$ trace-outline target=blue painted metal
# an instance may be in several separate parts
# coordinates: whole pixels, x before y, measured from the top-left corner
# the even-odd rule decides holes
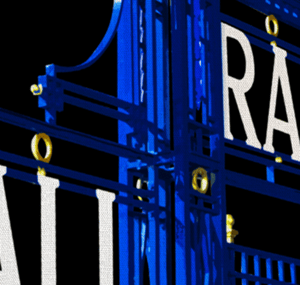
[[[295,266],[300,266],[300,261],[297,259],[289,258],[271,253],[244,247],[233,244],[228,245],[228,250],[234,254],[237,259],[237,252],[241,253],[241,261],[240,259],[241,269],[239,270],[231,270],[229,274],[237,278],[242,278],[244,284],[248,284],[248,281],[259,283],[259,282],[267,284],[296,284],[296,277]],[[253,262],[252,266],[254,267],[256,273],[253,275],[248,272],[248,256],[254,256]],[[289,265],[290,270],[288,274],[291,282],[285,282],[284,270],[283,265],[284,263]],[[266,261],[263,265],[264,269],[266,272],[266,277],[262,277],[259,273],[259,265],[262,259],[265,259]],[[277,278],[273,275],[274,268],[275,266],[278,273]]]
[[[38,165],[45,168],[49,175],[62,177],[60,188],[96,198],[95,189],[75,184],[88,183],[102,187],[117,194],[115,201],[118,205],[119,279],[118,284],[143,284],[146,260],[149,268],[149,284],[235,284],[237,277],[246,285],[250,281],[267,284],[285,284],[284,263],[289,264],[291,284],[296,284],[296,266],[300,266],[299,260],[226,243],[226,185],[233,186],[295,203],[300,204],[299,190],[276,184],[276,170],[282,170],[299,176],[299,163],[291,160],[286,154],[277,153],[291,165],[274,163],[275,155],[251,147],[239,140],[229,141],[223,137],[223,115],[221,37],[220,23],[224,21],[244,31],[252,44],[272,52],[270,45],[263,42],[274,40],[271,36],[252,26],[220,12],[220,1],[172,0],[115,0],[111,22],[105,36],[95,51],[87,61],[75,67],[46,66],[46,75],[38,77],[44,91],[39,97],[38,107],[45,109],[45,123],[0,108],[0,121],[36,132],[46,132],[49,136],[118,156],[118,182],[71,170],[58,166],[35,161],[18,155],[0,151],[0,159],[35,170]],[[118,41],[118,98],[56,78],[57,73],[71,72],[87,68],[99,59],[112,40],[116,32]],[[56,112],[63,112],[65,103],[118,120],[118,143],[65,128],[57,125]],[[299,19],[300,1],[262,1],[238,0],[266,14],[274,13],[280,20],[300,29]],[[261,164],[265,167],[265,180],[225,169],[225,154]],[[208,171],[211,194],[206,195],[193,190],[191,183],[193,170],[200,166]],[[292,53],[288,58],[299,65],[300,48],[278,38],[278,44]],[[8,168],[7,176],[37,184],[35,175]],[[248,272],[248,256],[254,256],[254,276]],[[147,189],[136,189],[136,178],[147,181]],[[236,252],[241,253],[241,271],[235,271]],[[273,279],[273,260],[277,261],[279,281]],[[261,277],[261,260],[265,258],[266,277]],[[62,180],[71,178],[73,182],[67,182]]]

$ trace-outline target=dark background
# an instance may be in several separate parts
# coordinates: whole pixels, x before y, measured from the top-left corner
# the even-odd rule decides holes
[[[38,84],[38,75],[45,75],[45,66],[52,63],[63,66],[74,66],[83,62],[93,53],[103,37],[108,27],[112,11],[112,0],[106,1],[87,1],[63,3],[59,1],[44,2],[38,5],[23,3],[11,7],[7,11],[10,16],[3,29],[2,52],[2,87],[0,107],[40,120],[44,122],[44,110],[38,108],[38,97],[33,95],[30,90],[31,84]],[[98,203],[97,199],[66,191],[57,191],[57,264],[58,284],[99,284],[98,249]],[[40,187],[5,176],[4,180],[17,259],[22,285],[31,284],[41,284],[40,261],[41,256],[40,241]],[[53,145],[53,155],[49,163],[100,177],[117,180],[117,158],[51,137]],[[57,75],[59,78],[115,96],[117,92],[116,63],[116,37],[109,48],[93,67],[87,70],[68,74]],[[106,139],[117,141],[117,122],[65,104],[64,111],[57,114],[57,124],[66,127],[101,137],[106,133]],[[31,151],[31,140],[36,132],[27,130],[0,122],[2,138],[0,142],[0,149],[33,159]],[[0,160],[1,164],[17,168],[21,167]],[[44,144],[39,143],[41,154],[45,153]],[[37,170],[26,169],[27,172],[36,174]],[[96,185],[87,185],[94,189]]]
[[[64,66],[72,66],[82,63],[91,55],[103,37],[108,26],[111,14],[112,0],[91,3],[85,2],[78,4],[71,2],[66,6],[55,0],[43,7],[25,3],[11,8],[11,13],[3,31],[2,74],[2,96],[0,102],[0,107],[44,121],[44,110],[37,108],[37,97],[30,92],[30,86],[37,83],[37,76],[45,74],[45,66],[52,63]],[[236,221],[234,228],[240,231],[234,243],[296,258],[300,257],[298,242],[299,238],[298,227],[300,215],[300,206],[232,187],[227,187],[227,212],[233,215]],[[57,266],[58,276],[68,276],[68,284],[84,284],[88,279],[88,284],[98,284],[98,251],[97,200],[65,191],[57,191]],[[40,284],[40,194],[39,186],[6,177],[4,179],[22,285],[27,284]],[[117,158],[52,138],[53,145],[53,156],[50,163],[97,176],[117,181]],[[273,54],[252,46],[255,59],[255,82],[247,99],[259,140],[264,145],[273,66]],[[115,96],[117,95],[116,36],[109,48],[96,64],[86,70],[73,73],[58,75],[59,78]],[[65,104],[64,112],[58,114],[57,124],[101,137],[106,133],[106,139],[117,141],[117,122],[99,115],[95,115]],[[0,122],[2,137],[0,144],[0,149],[27,157],[32,159],[30,144],[35,132],[26,130]],[[229,73],[238,78],[243,76],[244,59],[238,44],[233,41],[229,44]],[[296,114],[299,123],[299,99],[300,89],[297,84],[300,68],[289,61],[287,64]],[[232,94],[231,95],[232,134],[238,139],[245,140],[245,135]],[[288,136],[275,132],[274,145],[275,149],[290,155],[291,148]],[[243,20],[264,30],[264,16],[247,10],[248,17],[243,16]],[[277,117],[286,120],[282,94],[279,90]],[[279,180],[288,180],[291,186],[299,190],[299,177],[288,177],[281,173]],[[234,165],[233,161],[228,158],[227,165]],[[29,9],[32,13],[23,13]],[[76,151],[76,160],[72,155]],[[37,171],[27,170],[33,174]],[[40,150],[43,154],[43,143]],[[230,11],[223,8],[226,13]],[[291,44],[294,39],[290,38]]]
[[[232,214],[235,219],[234,227],[239,233],[234,243],[300,259],[300,248],[298,244],[299,236],[300,205],[229,186],[226,186],[227,202],[227,213]],[[250,90],[245,94],[258,139],[262,146],[265,144],[274,60],[274,54],[251,44],[255,66],[255,75],[254,82]],[[266,15],[233,0],[221,1],[221,12],[237,19],[265,32],[265,23]],[[240,159],[227,155],[225,159],[226,169],[266,180],[266,168],[262,165],[246,160]],[[245,58],[239,43],[233,39],[228,39],[228,57],[229,75],[239,79],[243,78],[245,69]],[[298,95],[300,91],[299,83],[300,66],[287,59],[286,61],[290,86],[293,99],[293,103],[299,132],[300,122],[300,115],[299,111],[300,101]],[[231,129],[234,138],[245,141],[246,135],[232,90],[229,90]],[[300,190],[299,178],[300,170],[299,163],[290,160],[282,163],[294,167],[298,171],[298,175],[292,174],[278,170],[275,171],[275,183]],[[291,143],[289,135],[274,130],[273,145],[277,155],[284,154],[290,158],[292,152]],[[279,31],[278,38],[299,47],[300,31],[286,24],[279,20]],[[275,117],[287,121],[287,115],[284,103],[281,84],[279,81],[278,93],[276,105]],[[271,158],[266,151],[261,157]],[[269,45],[266,38],[262,40]],[[235,27],[246,33],[242,29]]]

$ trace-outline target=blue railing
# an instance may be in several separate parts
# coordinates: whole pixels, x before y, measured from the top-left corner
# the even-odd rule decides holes
[[[250,284],[261,285],[266,284],[270,285],[289,284],[300,284],[299,276],[297,279],[297,270],[299,275],[300,267],[300,260],[295,259],[263,251],[232,244],[228,244],[228,247],[230,259],[230,270],[229,272],[231,284],[239,284],[246,285]]]

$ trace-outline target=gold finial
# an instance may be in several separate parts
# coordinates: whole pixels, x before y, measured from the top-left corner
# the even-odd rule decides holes
[[[39,84],[38,87],[35,83],[34,85],[32,85],[30,89],[34,96],[35,95],[41,95],[43,91],[43,89],[42,84]]]
[[[46,172],[44,168],[40,168],[38,165],[38,174],[44,176],[46,176]]]
[[[275,162],[280,163],[282,163],[282,158],[277,156],[275,159]]]
[[[207,171],[203,168],[200,167],[196,169],[192,172],[193,177],[192,181],[192,185],[193,189],[199,192],[204,194],[206,193],[208,189],[209,183],[207,175]],[[199,187],[197,182],[198,176],[199,175],[201,175],[201,187]]]
[[[227,214],[226,217],[226,225],[227,239],[227,243],[234,243],[234,238],[240,233],[236,230],[232,229],[232,227],[235,221],[231,214]]]
[[[31,148],[33,155],[34,156],[36,160],[42,161],[48,163],[49,163],[50,160],[52,156],[52,143],[49,136],[44,133],[39,133],[41,134],[36,134],[33,138],[31,142]],[[46,148],[46,154],[44,158],[41,155],[39,151],[38,146],[40,139],[41,139],[45,142]],[[38,167],[38,174],[46,176],[46,172],[44,168],[42,168]]]
[[[272,41],[270,44],[273,46],[276,46],[277,48],[277,44],[276,41]]]

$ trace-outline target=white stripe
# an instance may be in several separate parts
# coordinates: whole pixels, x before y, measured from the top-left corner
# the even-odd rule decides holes
[[[3,177],[6,173],[7,169],[5,166],[0,165],[0,177],[1,175],[0,182],[0,258],[2,270],[0,272],[0,284],[7,285],[20,285],[20,281],[14,246],[8,210],[4,186]]]
[[[59,187],[59,180],[52,178],[46,176],[38,175],[38,181],[41,186],[41,255],[42,277],[42,285],[56,285],[56,278],[57,280],[56,271],[56,224],[55,193],[55,189]]]
[[[99,251],[100,249],[99,256],[100,278],[100,285],[113,285],[113,206],[112,202],[115,200],[115,194],[104,191],[97,189],[96,194],[98,199],[99,215]]]

